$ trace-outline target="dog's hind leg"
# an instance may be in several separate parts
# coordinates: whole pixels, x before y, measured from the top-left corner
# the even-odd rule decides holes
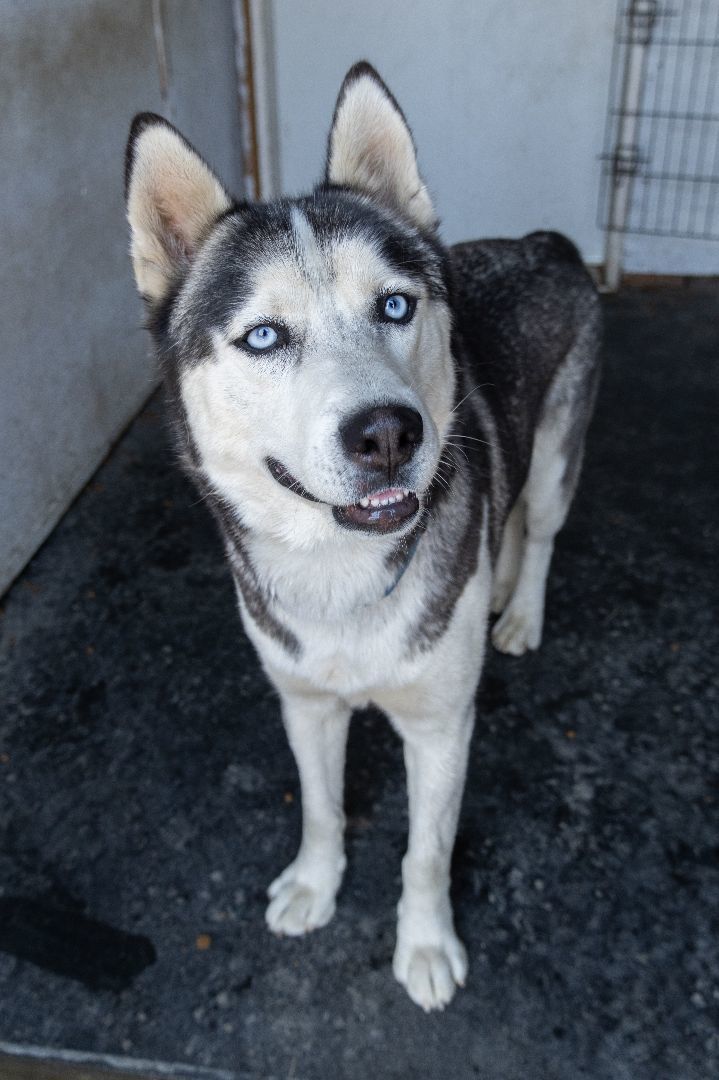
[[[542,634],[547,576],[552,556],[555,536],[565,521],[577,483],[582,463],[585,433],[591,414],[598,381],[598,370],[595,362],[597,343],[596,327],[589,323],[563,362],[548,391],[535,435],[528,479],[518,501],[525,506],[526,531],[517,581],[511,596],[492,632],[492,641],[500,651],[518,656],[539,646]]]
[[[555,535],[563,523],[569,503],[562,498],[561,485],[557,471],[563,469],[564,462],[558,455],[553,459],[545,455],[545,450],[551,452],[551,446],[541,446],[542,440],[535,440],[535,453],[532,460],[537,462],[537,474],[542,470],[541,482],[538,475],[533,478],[531,473],[525,490],[527,499],[527,529],[518,578],[510,599],[492,631],[492,642],[500,651],[518,656],[528,649],[537,649],[541,641],[547,575],[552,555]]]
[[[346,743],[351,711],[340,699],[332,695],[284,689],[279,678],[275,682],[281,689],[284,722],[300,775],[302,802],[302,839],[297,857],[268,888],[270,902],[266,914],[267,925],[277,934],[296,936],[326,925],[334,914],[336,897],[345,867],[344,840],[343,784]]]
[[[523,554],[525,527],[525,508],[523,499],[520,494],[505,524],[499,555],[493,578],[491,605],[491,611],[499,615],[504,609],[516,586]]]

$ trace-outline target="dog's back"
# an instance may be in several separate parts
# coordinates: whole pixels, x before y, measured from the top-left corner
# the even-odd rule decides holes
[[[459,243],[450,248],[456,338],[455,348],[463,369],[464,394],[479,388],[495,424],[502,457],[504,483],[494,498],[501,525],[527,480],[533,445],[548,390],[566,359],[568,363],[567,382],[573,382],[583,431],[591,412],[598,374],[596,361],[601,320],[597,291],[573,243],[557,232],[535,232],[520,239],[494,239]],[[581,422],[573,410],[574,427]]]
[[[554,536],[565,520],[581,469],[584,441],[598,386],[601,316],[597,291],[573,243],[556,232],[536,232],[517,240],[494,240],[463,243],[450,249],[454,293],[455,347],[467,400],[460,412],[458,443],[474,462],[481,488],[490,491],[490,544],[495,562],[492,609],[501,616],[491,632],[495,646],[516,656],[540,643],[544,604],[544,590]]]

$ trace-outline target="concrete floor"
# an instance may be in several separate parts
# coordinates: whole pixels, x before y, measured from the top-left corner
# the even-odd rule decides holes
[[[380,716],[362,713],[353,726],[348,768],[349,868],[335,921],[306,941],[274,940],[263,928],[264,887],[294,853],[299,827],[298,784],[273,695],[239,626],[231,586],[209,515],[175,468],[157,403],[145,410],[4,601],[0,663],[4,700],[0,715],[0,1039],[193,1064],[258,1078],[477,1077],[488,1080],[706,1080],[719,1074],[719,851],[718,536],[719,296],[713,290],[627,292],[607,301],[606,372],[578,499],[558,546],[550,587],[545,645],[520,661],[492,654],[484,677],[455,863],[456,920],[472,960],[468,986],[444,1014],[425,1017],[392,980],[390,964],[406,817],[400,746]]]

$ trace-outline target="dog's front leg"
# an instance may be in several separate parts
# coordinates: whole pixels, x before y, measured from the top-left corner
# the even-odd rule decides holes
[[[265,914],[270,930],[278,934],[299,935],[328,924],[335,911],[335,897],[340,885],[345,865],[344,842],[343,782],[346,744],[351,710],[336,696],[284,688],[280,685],[284,721],[289,741],[297,763],[301,786],[303,828],[300,849],[295,859],[269,887],[270,903]]]
[[[393,965],[395,976],[406,988],[411,998],[424,1009],[442,1008],[452,999],[457,985],[463,986],[467,971],[466,951],[455,933],[449,891],[451,858],[465,778],[468,750],[473,725],[474,703],[462,712],[447,719],[391,719],[403,737],[409,796],[409,844],[402,866],[403,890],[398,907],[398,933]]]

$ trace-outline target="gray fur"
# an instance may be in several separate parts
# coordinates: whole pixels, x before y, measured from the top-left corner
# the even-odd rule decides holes
[[[236,586],[244,601],[249,615],[262,631],[284,647],[291,656],[299,657],[301,650],[300,642],[294,634],[285,627],[274,610],[269,596],[259,583],[256,571],[246,547],[245,531],[232,507],[226,504],[223,499],[216,496],[208,484],[200,481],[199,485],[223,537],[226,552]]]
[[[534,233],[520,240],[480,241],[460,244],[450,249],[453,287],[456,357],[461,373],[459,394],[466,396],[457,411],[454,434],[449,436],[446,452],[451,456],[451,492],[429,512],[423,544],[433,550],[427,557],[426,594],[423,616],[408,635],[412,648],[427,648],[445,631],[466,581],[475,572],[481,516],[480,494],[486,494],[490,510],[490,534],[493,559],[497,557],[502,528],[528,477],[534,434],[551,386],[561,370],[573,396],[571,422],[562,445],[568,459],[564,479],[570,498],[576,486],[583,454],[584,437],[592,412],[598,381],[599,308],[596,290],[573,245],[556,233]],[[482,421],[489,413],[500,437],[491,445],[492,434]],[[493,475],[491,453],[500,459]]]

